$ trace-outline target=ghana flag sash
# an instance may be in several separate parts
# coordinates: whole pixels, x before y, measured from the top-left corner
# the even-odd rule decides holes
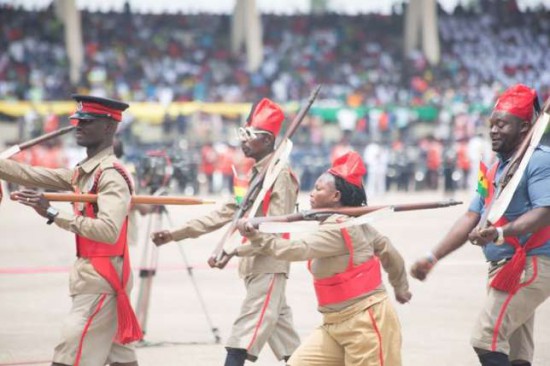
[[[236,203],[239,205],[242,203],[248,189],[249,183],[248,179],[244,179],[239,177],[235,174],[233,178],[233,183],[234,195]]]
[[[478,180],[477,191],[481,197],[485,198],[488,196],[489,190],[489,183],[487,175],[487,167],[483,161],[480,161],[479,169],[478,174]]]

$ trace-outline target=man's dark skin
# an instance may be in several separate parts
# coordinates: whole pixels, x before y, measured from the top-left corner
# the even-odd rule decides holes
[[[75,135],[77,144],[86,148],[87,152],[87,157],[91,158],[101,151],[113,145],[113,139],[118,126],[117,122],[108,118],[99,118],[92,120],[78,120]],[[32,207],[40,216],[47,217],[46,212],[51,203],[44,198],[43,194],[33,190],[23,190],[18,192],[14,193],[14,198],[24,205]],[[138,366],[138,361],[126,363],[112,363],[111,366]],[[54,362],[51,366],[71,366]]]
[[[440,260],[465,244],[468,239],[476,245],[482,246],[494,241],[499,236],[494,225],[483,228],[476,227],[480,220],[480,214],[467,210],[455,223],[446,235],[432,251],[436,261]],[[504,161],[511,158],[520,146],[530,127],[529,122],[523,121],[508,113],[499,111],[492,114],[490,120],[490,135],[493,151],[500,154]],[[536,231],[545,226],[550,225],[550,207],[540,207],[527,212],[513,221],[502,226],[504,236],[519,236]],[[414,263],[411,269],[411,275],[421,281],[425,280],[435,263],[433,259],[427,258],[421,258]],[[520,365],[526,361],[514,360],[511,365]],[[475,349],[481,354],[484,350]]]
[[[258,162],[273,152],[274,150],[275,137],[270,133],[266,131],[256,130],[256,137],[245,141],[241,141],[241,148],[244,154],[247,158],[251,158]],[[160,246],[169,242],[174,241],[171,232],[167,230],[163,230],[152,234],[151,238],[156,245]],[[215,258],[211,258],[207,261],[211,267],[223,268],[227,262],[227,256],[225,252],[220,261],[216,261]]]

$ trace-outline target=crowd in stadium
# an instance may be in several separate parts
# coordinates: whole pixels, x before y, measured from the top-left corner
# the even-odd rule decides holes
[[[384,16],[375,14],[350,16],[332,14],[313,16],[300,15],[290,16],[263,15],[264,39],[264,63],[257,72],[247,72],[244,56],[234,57],[229,51],[230,17],[219,15],[135,14],[130,12],[110,14],[82,12],[82,20],[85,55],[82,85],[92,92],[111,95],[126,100],[191,100],[236,102],[253,100],[260,95],[271,96],[279,102],[303,98],[313,84],[324,83],[326,97],[343,98],[356,92],[367,104],[444,102],[452,97],[462,98],[467,102],[491,102],[494,97],[494,90],[517,80],[530,84],[547,96],[550,85],[550,60],[544,56],[550,44],[550,11],[519,12],[494,6],[493,12],[466,12],[459,9],[453,14],[440,14],[439,23],[442,51],[441,64],[431,67],[419,53],[402,58],[403,15]],[[0,15],[2,30],[0,46],[0,93],[7,98],[29,100],[65,100],[70,87],[62,24],[52,10],[30,12],[4,7]]]
[[[431,171],[428,166],[403,168],[434,147],[438,157],[434,162],[436,171],[443,172],[447,155],[454,163],[453,171],[466,170],[458,164],[457,153],[463,144],[472,144],[469,166],[481,155],[475,139],[484,120],[484,111],[491,107],[496,93],[517,80],[536,88],[542,101],[550,96],[550,59],[546,56],[550,47],[550,10],[521,12],[504,2],[481,2],[483,9],[467,10],[458,7],[452,15],[440,11],[441,63],[431,66],[419,51],[403,57],[403,14],[399,12],[386,16],[374,14],[351,16],[332,14],[283,16],[263,14],[264,60],[259,70],[249,73],[244,55],[234,57],[230,51],[230,17],[221,15],[137,14],[130,10],[120,13],[98,13],[82,12],[85,63],[79,90],[98,96],[107,96],[130,101],[155,101],[164,104],[173,101],[202,101],[249,102],[265,96],[280,102],[303,100],[317,83],[324,83],[323,98],[341,103],[350,109],[342,109],[331,123],[317,117],[308,119],[305,129],[297,136],[295,156],[299,169],[305,171],[314,166],[312,152],[318,150],[318,157],[348,144],[367,155],[368,146],[382,144],[389,186],[396,172],[406,171],[411,183],[416,173]],[[4,6],[0,12],[0,94],[6,100],[64,100],[75,90],[69,81],[68,61],[64,43],[63,26],[53,10],[25,11]],[[439,112],[430,132],[420,137],[409,133],[409,126],[419,120],[408,107],[434,105]],[[182,135],[192,133],[197,119],[211,120],[219,117],[201,115],[174,119],[167,116],[164,122],[166,135],[174,137],[172,125],[185,126],[177,131]],[[359,116],[353,109],[360,106],[376,107]]]

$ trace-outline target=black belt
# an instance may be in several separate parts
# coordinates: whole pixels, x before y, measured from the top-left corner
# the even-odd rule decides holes
[[[491,271],[505,264],[512,259],[511,258],[511,257],[507,258],[504,258],[497,261],[489,261],[489,271]]]

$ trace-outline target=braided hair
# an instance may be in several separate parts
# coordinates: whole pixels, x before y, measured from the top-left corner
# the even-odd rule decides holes
[[[367,199],[365,191],[363,186],[359,187],[346,181],[342,178],[331,174],[334,178],[335,187],[341,194],[340,199],[340,203],[344,206],[351,206],[355,207],[360,206],[367,206]]]

